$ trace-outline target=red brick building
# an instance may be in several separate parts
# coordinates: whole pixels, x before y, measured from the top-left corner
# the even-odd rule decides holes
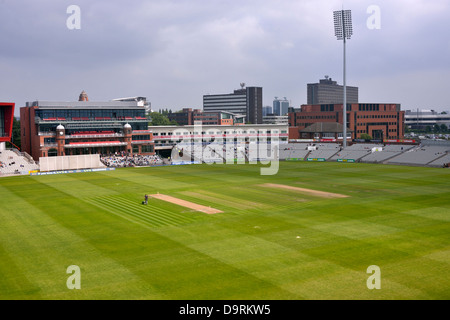
[[[374,139],[401,139],[404,135],[404,124],[405,118],[404,111],[400,111],[400,104],[364,103],[353,103],[347,105],[347,128],[352,139],[360,138],[362,134],[366,133]],[[323,104],[321,105],[302,105],[300,111],[289,112],[289,139],[300,139],[305,138],[301,131],[312,124],[320,122],[331,122],[343,124],[343,104]]]

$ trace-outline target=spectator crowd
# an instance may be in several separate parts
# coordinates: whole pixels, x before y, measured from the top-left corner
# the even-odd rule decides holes
[[[102,156],[100,158],[101,162],[108,167],[114,167],[118,168],[125,167],[140,167],[162,165],[163,161],[161,157],[157,155],[132,155],[132,156],[124,154],[112,154],[114,155]]]

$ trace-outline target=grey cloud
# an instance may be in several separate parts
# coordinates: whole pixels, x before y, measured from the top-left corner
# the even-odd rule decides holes
[[[155,108],[168,107],[174,110],[188,106],[201,108],[203,94],[230,92],[243,82],[264,87],[264,104],[270,104],[274,96],[286,96],[296,107],[306,102],[306,84],[317,81],[326,74],[342,83],[342,43],[334,38],[332,11],[341,9],[341,1],[248,0],[240,1],[211,0],[133,1],[38,1],[0,0],[0,34],[2,45],[0,53],[0,67],[5,75],[0,81],[0,100],[16,101],[19,106],[32,99],[51,99],[74,100],[83,88],[96,100],[105,100],[128,95],[146,95]],[[445,36],[450,30],[446,21],[450,8],[448,1],[384,1],[351,1],[345,3],[346,8],[351,9],[354,23],[354,35],[348,44],[348,84],[359,86],[361,100],[384,101],[390,99],[405,105],[425,105],[431,101],[419,93],[410,91],[418,81],[427,84],[449,73],[449,42]],[[66,26],[66,9],[72,3],[81,7],[81,30],[68,30]],[[381,30],[367,30],[367,7],[373,4],[379,5],[382,11]],[[433,102],[439,109],[448,107],[449,93],[430,89],[436,93]],[[399,90],[393,90],[393,79],[405,82],[416,81],[410,85],[399,85]]]

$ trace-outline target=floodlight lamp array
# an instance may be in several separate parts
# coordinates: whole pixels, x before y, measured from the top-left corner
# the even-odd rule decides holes
[[[342,10],[338,11],[334,11],[334,16],[335,36],[336,36],[338,40],[349,39],[350,39],[352,34],[353,34],[352,25],[351,10]]]

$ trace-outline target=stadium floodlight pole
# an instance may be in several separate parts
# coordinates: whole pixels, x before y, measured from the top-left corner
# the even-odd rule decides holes
[[[343,40],[343,147],[345,148],[347,145],[347,103],[346,76],[346,39],[350,39],[352,34],[352,27],[351,10],[341,10],[339,11],[334,11],[334,17],[335,35],[337,38],[337,40]]]

